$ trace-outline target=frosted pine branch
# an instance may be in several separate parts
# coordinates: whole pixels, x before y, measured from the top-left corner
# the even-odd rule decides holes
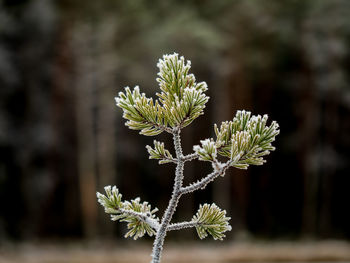
[[[106,213],[110,215],[112,220],[127,222],[128,231],[124,236],[136,239],[147,234],[151,236],[155,235],[151,263],[160,263],[166,232],[188,228],[195,228],[200,239],[204,238],[210,235],[216,240],[222,240],[225,236],[225,232],[230,231],[231,227],[228,222],[230,218],[226,216],[226,211],[213,204],[202,204],[190,221],[175,223],[171,222],[181,196],[203,188],[218,177],[223,176],[228,168],[233,167],[246,170],[250,165],[261,165],[267,160],[263,158],[275,149],[272,144],[279,133],[279,126],[274,120],[268,125],[268,115],[253,115],[247,111],[238,111],[231,121],[222,122],[220,126],[214,125],[215,138],[201,139],[200,144],[193,147],[194,153],[183,155],[180,135],[182,129],[190,124],[203,113],[209,98],[205,93],[208,85],[204,82],[196,82],[195,76],[190,73],[191,63],[175,53],[170,55],[164,55],[157,65],[159,69],[157,80],[160,90],[157,100],[147,97],[137,86],[132,90],[128,87],[116,97],[116,105],[121,108],[128,127],[133,130],[139,130],[141,135],[154,136],[165,131],[173,136],[173,141],[175,152],[175,158],[165,147],[163,142],[154,141],[154,147],[146,146],[150,159],[157,159],[160,164],[167,163],[176,163],[173,189],[170,200],[160,221],[155,215],[156,209],[152,209],[148,202],[141,202],[139,197],[129,201],[122,200],[122,196],[116,187],[105,186],[106,195],[97,192],[98,201],[104,208]],[[184,173],[184,163],[195,159],[208,162],[213,168],[212,172],[201,179],[187,186],[183,186]],[[222,157],[227,160],[221,162]]]

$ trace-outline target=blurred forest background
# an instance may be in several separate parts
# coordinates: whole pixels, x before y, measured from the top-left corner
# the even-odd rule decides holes
[[[189,220],[197,209],[200,202],[214,202],[228,211],[233,229],[228,235],[228,240],[243,237],[274,239],[325,238],[350,239],[350,1],[346,0],[233,0],[190,0],[186,1],[142,0],[123,1],[115,0],[84,1],[80,0],[1,0],[0,8],[0,241],[75,238],[122,238],[126,225],[111,222],[96,201],[95,191],[102,191],[105,184],[118,185],[125,198],[140,197],[163,211],[170,197],[174,168],[171,164],[159,166],[155,160],[149,160],[145,145],[151,144],[154,138],[141,136],[125,127],[121,112],[115,105],[114,97],[126,86],[140,85],[141,90],[152,96],[157,92],[156,63],[163,54],[176,52],[192,61],[192,70],[198,81],[208,82],[210,99],[205,114],[183,131],[184,152],[189,154],[198,140],[213,136],[213,123],[231,119],[238,109],[250,110],[255,114],[267,114],[281,125],[281,132],[275,144],[277,150],[267,157],[267,164],[244,171],[233,169],[204,190],[184,197],[175,216],[175,220]],[[191,182],[205,175],[211,169],[207,163],[191,162],[185,171],[186,183]],[[169,239],[181,239],[198,240],[192,229],[169,234]],[[171,149],[171,137],[162,134],[159,139],[165,141],[167,147]]]

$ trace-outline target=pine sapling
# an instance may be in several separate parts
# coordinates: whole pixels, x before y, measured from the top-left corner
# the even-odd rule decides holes
[[[187,228],[195,228],[200,240],[210,235],[216,240],[223,240],[226,231],[232,230],[228,222],[230,218],[226,216],[226,211],[221,209],[215,204],[204,204],[200,206],[196,214],[188,221],[173,223],[172,218],[181,196],[206,187],[211,182],[219,176],[224,176],[227,169],[233,167],[240,169],[246,169],[251,165],[261,165],[266,161],[262,158],[275,149],[271,144],[279,133],[279,125],[274,121],[267,125],[268,116],[252,115],[247,111],[238,111],[233,119],[214,126],[215,138],[201,140],[199,145],[193,146],[193,153],[184,154],[182,150],[180,135],[182,129],[190,124],[201,115],[209,98],[205,93],[208,85],[204,82],[197,83],[194,75],[189,73],[191,63],[175,53],[171,55],[164,55],[157,65],[159,71],[157,79],[160,89],[160,93],[156,93],[158,99],[154,100],[141,93],[138,85],[132,90],[128,87],[116,97],[116,105],[123,110],[123,117],[127,119],[126,126],[134,130],[140,130],[140,134],[154,136],[164,132],[172,134],[175,151],[174,157],[165,147],[163,142],[154,141],[154,147],[146,146],[150,159],[158,159],[160,164],[172,163],[176,165],[173,189],[169,204],[160,220],[156,215],[158,208],[153,208],[146,202],[141,202],[140,197],[130,201],[123,200],[116,186],[105,186],[105,194],[97,193],[98,202],[104,207],[106,213],[110,214],[111,220],[127,222],[128,231],[124,236],[136,239],[145,235],[155,236],[153,247],[151,263],[159,263],[165,238],[167,232]],[[212,172],[197,181],[185,186],[183,184],[183,172],[185,163],[196,159],[211,163]]]

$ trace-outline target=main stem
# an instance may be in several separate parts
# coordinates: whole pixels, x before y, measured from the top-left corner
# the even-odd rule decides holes
[[[184,157],[182,151],[180,135],[180,129],[174,129],[173,133],[173,137],[175,149],[177,160],[177,164],[175,172],[175,180],[172,195],[167,208],[164,214],[159,228],[157,232],[153,246],[152,259],[151,263],[160,263],[160,259],[167,230],[172,218],[178,204],[179,199],[181,195],[181,189],[183,181]]]

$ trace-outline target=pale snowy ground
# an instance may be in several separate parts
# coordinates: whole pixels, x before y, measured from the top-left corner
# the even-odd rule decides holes
[[[319,241],[317,242],[260,242],[240,243],[242,242],[230,243],[219,242],[213,243],[170,243],[166,245],[162,259],[162,263],[218,263],[241,262],[296,262],[300,263],[305,262],[350,262],[350,243],[343,241]],[[94,241],[96,242],[83,243],[72,242],[24,244],[2,244],[0,250],[0,263],[98,263],[146,263],[150,262],[151,243],[143,243],[137,242],[125,244],[126,243],[115,243],[103,241]]]

